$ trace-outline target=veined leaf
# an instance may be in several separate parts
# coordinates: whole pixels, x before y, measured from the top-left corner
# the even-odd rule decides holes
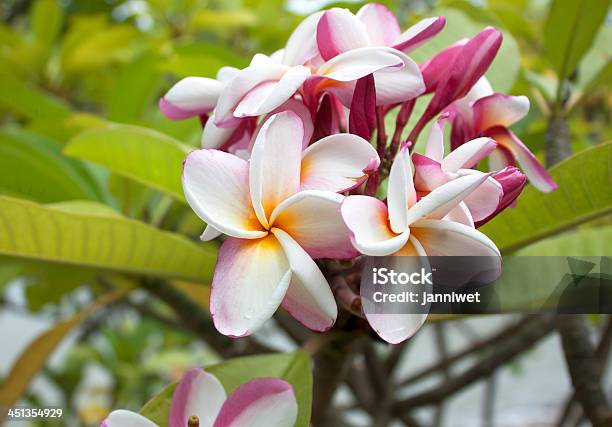
[[[606,17],[610,4],[610,0],[552,0],[546,24],[544,35],[545,54],[551,62],[560,80],[564,79],[573,72],[586,52],[590,48],[595,37]]]
[[[17,360],[0,388],[0,407],[7,408],[14,405],[26,390],[30,382],[43,367],[50,355],[70,331],[100,308],[113,302],[123,297],[129,293],[130,289],[121,289],[105,295],[75,315],[56,324],[50,329],[40,335],[32,342],[28,346]],[[5,416],[4,410],[0,418]]]
[[[306,353],[299,351],[292,353],[244,357],[233,359],[214,365],[205,368],[207,372],[215,375],[222,383],[228,395],[235,390],[238,386],[256,378],[265,377],[276,377],[284,380],[291,384],[294,390],[298,404],[298,415],[295,427],[309,427],[312,397],[312,378],[309,358]],[[141,414],[160,425],[166,425],[171,402],[176,383],[168,386],[146,404],[141,410]]]
[[[84,166],[73,159],[69,159],[61,155],[59,145],[40,135],[18,130],[0,130],[0,193],[25,197],[41,202],[55,202],[64,200],[77,199],[102,200],[101,192],[94,179]]]
[[[587,257],[612,256],[612,226],[579,229],[577,231],[543,240],[524,248],[517,252],[517,255],[526,256],[583,256]]]
[[[72,264],[136,274],[173,278],[206,283],[210,280],[215,260],[215,250],[209,245],[197,244],[173,233],[162,231],[141,222],[123,217],[115,213],[109,213],[108,207],[92,203],[65,203],[57,205],[42,205],[18,199],[0,196],[0,253],[5,255]]]
[[[542,193],[529,184],[519,199],[516,207],[508,209],[480,229],[484,233],[494,241],[503,253],[509,253],[549,236],[553,235],[587,221],[612,212],[612,141],[581,152],[558,164],[549,171],[560,188],[550,193]]]
[[[64,154],[100,164],[121,175],[138,181],[143,184],[164,192],[182,201],[184,197],[181,184],[182,166],[183,159],[190,150],[174,139],[161,133],[145,128],[128,125],[113,124],[106,127],[89,130],[79,134],[69,141],[64,150]]]

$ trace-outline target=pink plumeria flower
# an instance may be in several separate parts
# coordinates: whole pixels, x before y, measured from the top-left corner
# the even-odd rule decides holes
[[[503,196],[494,212],[485,218],[480,220],[475,220],[475,226],[479,227],[492,219],[505,209],[508,207],[514,207],[515,204],[518,197],[521,193],[526,183],[527,178],[517,167],[509,166],[492,175],[491,178],[498,182],[501,186],[503,191]]]
[[[293,427],[297,418],[298,407],[293,389],[289,383],[276,378],[259,378],[243,384],[227,397],[223,386],[215,376],[200,369],[192,369],[187,371],[175,389],[170,410],[168,427],[254,427],[259,426],[282,427]],[[140,414],[125,410],[115,410],[102,422],[101,427],[158,427],[155,423]]]
[[[318,141],[302,152],[304,127],[298,116],[290,111],[274,115],[264,123],[255,140],[250,161],[216,150],[197,150],[189,154],[184,162],[183,187],[187,201],[198,216],[208,224],[201,239],[206,240],[223,233],[230,236],[221,246],[212,284],[210,309],[216,328],[225,335],[237,337],[250,334],[263,324],[281,305],[299,321],[313,330],[322,331],[329,329],[335,321],[337,308],[328,283],[312,258],[327,258],[346,259],[356,255],[339,212],[339,207],[344,197],[336,193],[361,185],[370,173],[378,168],[380,161],[373,147],[357,135],[343,134],[333,135]]]
[[[415,152],[412,157],[415,168],[414,184],[418,194],[425,195],[452,180],[470,174],[483,175],[483,172],[471,169],[476,164],[491,153],[497,146],[496,142],[490,138],[482,137],[467,142],[444,156],[444,126],[447,116],[442,116],[432,127],[426,147],[424,156]],[[503,196],[503,189],[501,184],[489,175],[482,183],[457,206],[455,220],[474,227],[474,222],[482,221],[492,215],[500,206]]]
[[[452,146],[456,147],[468,140],[480,136],[492,137],[497,143],[498,147],[490,156],[490,170],[500,170],[508,166],[520,165],[530,182],[541,191],[550,192],[557,188],[557,185],[531,151],[524,144],[508,127],[517,122],[527,115],[530,105],[528,98],[524,96],[509,96],[494,92],[484,77],[466,97],[453,103],[449,109],[453,115],[453,131],[451,135]]]
[[[418,271],[426,262],[428,256],[483,256],[492,257],[495,261],[497,270],[501,268],[500,253],[494,243],[486,236],[472,227],[452,220],[453,212],[462,201],[487,180],[488,174],[470,174],[456,178],[436,188],[418,200],[413,181],[411,162],[408,148],[403,146],[395,159],[390,170],[387,197],[387,205],[374,197],[356,195],[347,197],[341,205],[342,217],[351,234],[351,240],[356,249],[365,255],[376,256],[401,255],[407,257],[405,261],[411,263],[411,271]],[[385,314],[365,313],[368,321],[375,331],[385,340],[391,343],[398,343],[412,336],[425,321],[427,314]]]

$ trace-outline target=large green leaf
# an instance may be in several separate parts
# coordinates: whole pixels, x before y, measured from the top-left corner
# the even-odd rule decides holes
[[[36,40],[41,46],[46,47],[50,46],[54,41],[61,29],[63,18],[63,10],[58,0],[38,0],[31,5],[30,16],[30,23],[33,34]]]
[[[299,351],[291,353],[244,357],[233,359],[214,365],[205,368],[207,372],[214,374],[221,382],[228,394],[232,392],[240,385],[259,377],[276,377],[284,380],[291,384],[294,390],[298,404],[298,416],[295,427],[308,427],[311,413],[312,391],[312,378],[309,358],[306,353]],[[141,414],[163,427],[168,425],[168,413],[176,383],[168,386],[146,404],[141,410]]]
[[[182,279],[206,283],[210,280],[215,260],[215,251],[211,245],[196,244],[177,234],[161,231],[141,222],[125,218],[106,207],[91,202],[65,203],[50,205],[42,205],[15,198],[0,196],[0,254],[17,257],[65,263],[130,273]]]
[[[102,200],[101,192],[94,179],[86,168],[76,160],[67,158],[61,155],[59,145],[43,136],[18,130],[0,130],[0,192],[25,197],[44,203],[75,199]]]
[[[130,289],[121,289],[105,295],[70,318],[60,321],[51,328],[40,335],[28,345],[12,367],[7,377],[0,387],[0,407],[7,408],[13,406],[26,390],[30,382],[45,364],[48,358],[69,332],[84,320],[102,307],[111,303],[123,297],[128,293]],[[3,410],[0,416],[0,422],[6,414]]]
[[[605,20],[610,4],[610,0],[552,0],[544,34],[545,54],[551,62],[560,79],[564,79],[573,72],[584,55],[589,49],[601,25]]]
[[[493,240],[503,253],[509,253],[546,237],[553,235],[587,221],[612,212],[612,143],[608,142],[579,153],[552,168],[550,173],[560,188],[550,193],[542,193],[529,184],[519,199],[516,207],[505,211],[480,229]]]
[[[588,256],[592,257],[605,256],[612,256],[612,226],[597,228],[585,228],[569,233],[557,236],[537,242],[517,252],[517,255],[526,256]]]
[[[180,200],[184,200],[181,182],[182,162],[189,149],[171,137],[149,129],[128,125],[113,124],[102,128],[91,129],[79,134],[69,141],[64,150],[66,155],[88,160],[106,167],[120,175],[139,181],[143,184],[164,192]]]
[[[66,118],[70,115],[70,108],[65,101],[36,88],[25,82],[9,75],[0,69],[0,109],[9,111],[21,117],[32,119],[36,119],[45,118],[59,120]]]
[[[446,24],[441,33],[410,54],[417,63],[421,63],[455,42],[467,37],[472,37],[483,29],[484,25],[471,19],[463,13],[455,9],[447,8],[433,10],[435,15],[442,15],[446,17]],[[513,86],[518,75],[520,62],[520,53],[515,39],[508,33],[504,32],[502,45],[495,59],[486,74],[494,89],[499,92],[508,92]]]

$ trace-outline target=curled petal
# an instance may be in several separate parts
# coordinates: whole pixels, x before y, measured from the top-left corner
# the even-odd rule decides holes
[[[187,371],[177,385],[173,395],[169,415],[169,425],[180,427],[187,426],[188,419],[192,416],[197,416],[199,420],[199,427],[212,427],[223,405],[226,398],[226,394],[222,385],[215,376],[198,368],[194,368]]]
[[[393,162],[390,170],[387,196],[387,200],[390,226],[394,233],[399,234],[405,232],[408,226],[407,217],[408,213],[408,209],[416,203],[416,193],[413,181],[412,168],[409,151],[407,147],[402,147]]]
[[[235,77],[240,71],[239,69],[234,67],[228,66],[222,66],[218,71],[216,77],[217,80],[222,83],[225,84]]]
[[[218,127],[215,123],[215,114],[214,111],[204,127],[201,140],[202,148],[217,149],[233,152],[230,148],[235,147],[246,148],[249,144],[254,127],[254,121],[250,118],[238,121],[233,125],[229,127]]]
[[[305,149],[309,144],[314,132],[314,126],[311,114],[308,108],[301,102],[292,98],[271,112],[270,115],[286,111],[290,111],[296,114],[302,122],[304,134],[302,148]]]
[[[205,114],[211,111],[215,108],[218,99],[222,92],[224,85],[220,82],[213,79],[201,77],[186,77],[175,84],[159,101],[159,108],[166,117],[172,120],[180,120]]]
[[[416,191],[425,192],[430,192],[436,188],[446,183],[450,180],[450,177],[443,171],[440,163],[428,157],[415,153],[411,156],[415,167],[415,173],[414,180]]]
[[[341,53],[360,48],[369,46],[370,44],[366,27],[356,16],[346,9],[337,8],[333,8],[324,12],[318,23],[316,33],[318,49],[323,59],[327,61]]]
[[[302,153],[301,174],[301,189],[325,190],[335,192],[342,192],[353,188],[364,182],[369,174],[377,170],[380,163],[379,155],[369,142],[356,135],[348,134],[336,134],[323,138],[310,146]]]
[[[290,384],[277,378],[257,378],[238,387],[228,398],[221,409],[213,427],[293,427],[297,418],[298,408],[294,392]]]
[[[420,67],[426,87],[426,94],[435,91],[440,81],[446,74],[453,63],[457,55],[461,53],[463,46],[467,43],[468,39],[462,39],[442,51],[423,63]]]
[[[411,225],[411,229],[417,240],[420,242],[428,256],[486,256],[496,258],[495,264],[501,271],[501,260],[499,251],[495,244],[484,234],[473,228],[456,222],[439,220],[421,220]]]
[[[303,124],[297,115],[289,110],[274,115],[265,122],[259,133],[253,146],[250,163],[249,178],[251,200],[257,217],[262,224],[267,227],[270,216],[275,207],[281,202],[298,191],[300,187],[300,165],[302,152]]]
[[[214,228],[213,226],[207,225],[204,231],[200,236],[200,240],[203,241],[209,241],[213,240],[223,234],[222,232]]]
[[[354,49],[340,54],[329,60],[319,67],[317,73],[322,76],[332,80],[343,82],[352,82],[380,70],[390,67],[395,67],[400,68],[404,66],[404,59],[401,53],[392,48],[371,47],[363,47],[365,48]]]
[[[266,237],[255,240],[248,240],[229,238],[221,246],[211,288],[210,309],[214,324],[219,332],[229,337],[239,337],[251,334],[273,315],[285,296],[291,279],[291,270],[286,256],[277,239],[271,234]]]
[[[282,63],[290,66],[299,65],[303,65],[313,58],[319,55],[316,38],[316,29],[319,21],[324,12],[321,11],[313,14],[304,19],[294,30],[286,43],[283,56]]]
[[[433,17],[424,19],[409,28],[396,39],[391,45],[393,47],[406,53],[415,50],[427,41],[437,35],[444,28],[445,22],[445,18],[442,16],[438,17]]]
[[[125,410],[115,410],[109,414],[107,418],[101,423],[100,427],[158,427],[157,425],[143,416],[137,413],[131,411]]]
[[[481,221],[494,213],[498,208],[502,200],[503,193],[503,189],[500,183],[491,177],[488,177],[486,180],[464,199],[464,202],[468,208],[475,222]],[[482,174],[482,172],[469,169],[464,169],[459,171],[459,175],[472,174]]]
[[[278,228],[272,228],[271,231],[280,242],[290,264],[292,273],[291,281],[282,305],[293,317],[305,326],[313,330],[322,332],[331,328],[335,322],[337,315],[337,308],[335,300],[327,281],[317,265],[304,249],[286,232]]]
[[[403,66],[399,69],[392,67],[383,69],[374,73],[376,92],[376,105],[381,106],[403,102],[411,100],[422,94],[425,90],[425,84],[421,73],[417,64],[411,59],[403,53],[391,48],[391,52],[398,56],[402,61]]]
[[[490,154],[497,146],[496,142],[491,138],[481,137],[467,142],[456,148],[443,159],[441,163],[442,169],[446,172],[455,172],[459,170],[473,167],[481,160]]]
[[[401,33],[401,29],[396,17],[388,8],[381,4],[373,3],[369,3],[360,8],[356,15],[359,20],[365,25],[370,43],[371,45],[380,46],[391,46],[397,40]]]
[[[502,188],[502,197],[496,209],[488,216],[479,220],[476,220],[476,226],[479,227],[489,221],[506,208],[513,205],[520,194],[526,183],[526,177],[517,167],[510,166],[493,175],[490,179],[494,179]]]
[[[509,130],[503,127],[494,127],[485,133],[492,138],[500,145],[512,153],[518,162],[527,177],[532,184],[541,191],[548,192],[555,190],[557,185],[544,167],[539,162],[530,150],[520,141],[516,135]]]
[[[248,162],[233,155],[216,150],[201,149],[192,152],[185,158],[182,180],[185,197],[190,206],[201,219],[221,232],[234,237],[251,239],[265,236],[266,232],[257,219],[249,197],[249,169]]]
[[[425,149],[425,156],[439,163],[441,162],[444,157],[444,126],[448,116],[445,114],[432,125]]]
[[[374,82],[374,78],[371,74],[358,80],[354,90],[350,108],[349,125],[349,132],[359,136],[369,141],[376,126],[376,90]]]
[[[307,190],[293,195],[277,206],[271,217],[271,222],[274,227],[282,229],[288,234],[314,259],[323,258],[349,259],[358,255],[350,242],[348,230],[345,225],[340,214],[340,205],[345,196],[327,191]]]
[[[372,197],[364,196],[349,196],[343,202],[341,206],[341,211],[343,219],[351,234],[351,240],[356,249],[365,255],[378,256],[385,256],[393,254],[400,250],[408,241],[410,232],[407,229],[404,233],[398,234],[394,233],[389,226],[387,206],[381,201]]]
[[[484,131],[489,128],[497,126],[508,127],[521,119],[527,115],[530,106],[528,98],[524,96],[509,96],[496,93],[476,100],[473,105],[474,115],[474,126],[476,130]]]

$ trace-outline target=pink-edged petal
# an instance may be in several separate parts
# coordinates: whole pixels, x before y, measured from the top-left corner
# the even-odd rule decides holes
[[[290,99],[310,75],[310,70],[303,66],[293,66],[277,81],[270,81],[261,83],[246,94],[237,105],[234,111],[234,116],[239,118],[246,117],[257,116],[268,113],[280,106]]]
[[[440,220],[421,220],[411,225],[411,230],[415,237],[420,242],[428,256],[484,256],[498,258],[496,264],[501,270],[501,259],[499,251],[495,244],[484,234],[471,227],[456,222]]]
[[[412,156],[415,169],[414,184],[417,191],[424,192],[429,192],[448,182],[451,178],[443,171],[440,163],[428,157],[415,153]]]
[[[434,123],[432,125],[425,149],[425,156],[439,163],[441,163],[444,157],[444,126],[446,122],[448,115],[444,115]]]
[[[110,413],[106,419],[101,423],[100,427],[158,427],[157,425],[143,416],[137,413],[131,411],[125,410],[116,410]]]
[[[361,7],[355,16],[365,25],[370,43],[371,45],[380,46],[391,46],[396,39],[400,36],[401,32],[400,26],[395,16],[388,8],[381,4],[374,3],[370,3]]]
[[[290,284],[282,304],[283,308],[289,312],[293,317],[305,326],[313,330],[322,332],[331,328],[336,321],[337,313],[337,308],[335,300],[327,281],[317,265],[304,249],[286,232],[278,228],[272,228],[271,231],[279,241],[289,262],[292,273]]]
[[[496,151],[495,149],[489,156],[489,170],[494,172],[502,170],[507,167],[516,165],[516,161],[511,151],[503,146],[498,144]]]
[[[185,372],[178,384],[173,394],[169,415],[169,426],[174,427],[186,427],[190,417],[195,416],[199,419],[199,427],[212,427],[226,399],[226,394],[222,384],[215,376],[198,368],[192,368]]]
[[[424,19],[409,28],[396,39],[391,45],[393,47],[406,53],[410,52],[419,47],[427,41],[437,35],[444,28],[445,22],[445,18],[441,16],[439,17],[433,17]]]
[[[270,115],[286,111],[290,111],[296,114],[302,122],[304,132],[302,148],[305,149],[309,144],[314,132],[314,126],[311,113],[307,106],[306,106],[301,102],[293,98],[288,100],[283,104],[277,108],[271,111]]]
[[[204,231],[200,236],[200,240],[203,241],[209,241],[214,239],[224,234],[220,231],[209,225],[207,225]]]
[[[341,213],[344,221],[350,232],[351,237],[351,241],[357,250],[366,255],[375,256],[386,256],[397,252],[405,245],[409,238],[409,230],[399,234],[394,233],[389,226],[388,211],[387,206],[381,201],[372,197],[366,196],[349,196],[342,202],[341,209]]]
[[[451,181],[435,189],[425,196],[420,199],[408,212],[408,216],[407,220],[409,225],[423,218],[438,219],[443,217],[487,179],[488,174],[472,174],[460,177]]]
[[[442,218],[443,220],[457,222],[465,225],[470,227],[474,227],[474,220],[465,202],[460,202],[457,206],[450,211],[447,215]]]
[[[324,12],[321,11],[313,14],[304,19],[294,30],[286,43],[283,56],[282,63],[290,66],[299,65],[303,65],[313,58],[319,55],[316,38],[316,29],[319,21]]]
[[[425,92],[425,84],[421,73],[417,64],[402,52],[394,49],[389,49],[389,53],[396,55],[402,62],[402,67],[388,67],[374,73],[376,92],[376,105],[381,106],[404,102],[413,99]]]
[[[482,137],[466,142],[449,153],[441,162],[442,169],[446,172],[455,172],[461,169],[465,169],[473,167],[481,160],[490,154],[497,146],[495,140],[486,137]]]
[[[476,226],[479,227],[493,218],[507,207],[513,207],[518,197],[521,193],[526,183],[526,177],[517,167],[509,166],[490,177],[501,185],[503,193],[501,200],[494,212],[485,218],[478,221],[476,221]]]
[[[503,189],[500,183],[496,181],[493,177],[489,176],[486,180],[471,193],[465,197],[464,202],[468,208],[475,222],[480,221],[492,215],[501,203],[503,195]],[[473,174],[482,174],[482,172],[470,169],[465,169],[458,172],[460,175]]]
[[[413,181],[412,166],[408,147],[404,146],[400,150],[396,156],[392,164],[388,180],[387,200],[390,226],[394,233],[399,234],[405,232],[408,226],[407,217],[408,213],[408,209],[416,203],[416,193]]]
[[[274,115],[265,122],[258,135],[253,146],[250,163],[249,178],[251,199],[257,217],[261,223],[267,226],[271,213],[279,203],[297,192],[300,187],[300,166],[302,151],[302,143],[304,131],[302,122],[296,114],[290,111],[286,111]]]
[[[244,148],[248,146],[255,126],[254,119],[250,118],[238,121],[230,127],[218,127],[215,123],[215,113],[213,112],[204,127],[201,140],[201,144],[202,148],[217,149],[233,152],[231,147],[237,147]]]
[[[377,304],[387,304],[374,302],[362,297],[364,312],[370,326],[382,339],[392,344],[397,344],[415,335],[424,323],[427,317],[427,312],[420,312],[423,307],[414,307],[414,313],[410,313],[410,303],[387,306],[377,309]],[[407,272],[420,271],[421,269],[430,270],[429,263],[421,244],[411,235],[409,240],[401,250],[391,260],[385,259],[387,267],[399,272],[403,271]],[[362,296],[364,291],[372,282],[362,282]],[[402,312],[396,313],[390,313],[385,311],[395,307]],[[378,289],[369,289],[365,291],[371,295]]]
[[[291,67],[280,64],[262,64],[260,65],[253,65],[245,68],[233,77],[226,85],[217,103],[215,118],[215,124],[220,127],[226,127],[236,123],[238,119],[234,117],[233,113],[235,108],[248,93],[262,83],[280,81],[285,74]]]
[[[294,391],[290,384],[277,378],[257,378],[238,387],[228,398],[224,404],[213,426],[216,427],[293,427],[297,418],[298,407]]]
[[[250,200],[249,191],[249,167],[248,162],[233,155],[216,150],[201,149],[190,152],[184,162],[182,180],[184,193],[187,201],[196,214],[204,221],[220,231],[230,236],[250,239],[263,237],[267,234],[257,219]]]
[[[240,69],[234,67],[228,66],[222,66],[217,72],[216,79],[220,82],[224,84],[225,84],[235,77],[240,71]]]
[[[422,63],[420,67],[426,87],[426,93],[430,93],[436,90],[439,83],[448,72],[454,61],[456,56],[461,53],[463,46],[467,43],[468,39],[462,39],[442,51],[423,63]]]
[[[318,22],[316,34],[318,48],[321,55],[324,60],[330,60],[341,53],[360,48],[369,46],[370,44],[366,27],[360,20],[347,9],[333,8],[325,12]]]
[[[159,101],[159,108],[166,117],[173,120],[181,120],[186,118],[198,116],[212,111],[215,107],[218,99],[222,92],[224,85],[217,80],[203,77],[186,77],[175,84]]]
[[[335,134],[324,138],[309,146],[302,154],[301,173],[301,190],[323,190],[335,192],[341,192],[358,186],[366,180],[369,174],[377,170],[380,163],[379,155],[369,142],[356,135],[348,134]]]
[[[544,167],[539,162],[533,154],[513,132],[503,127],[497,127],[487,130],[486,135],[494,139],[499,144],[511,152],[518,162],[527,177],[532,184],[541,191],[546,192],[550,192],[556,189],[557,185]]]
[[[349,233],[340,214],[340,206],[345,196],[327,191],[307,190],[293,195],[278,205],[271,215],[271,225],[288,233],[313,259],[324,258],[349,259],[359,255],[350,243]]]
[[[404,58],[400,52],[390,48],[374,47],[365,47],[363,48],[355,49],[345,52],[334,57],[326,62],[318,68],[317,73],[321,76],[334,80],[342,82],[351,82],[380,70],[390,67],[400,68],[404,67]]]
[[[270,233],[267,237],[255,240],[229,238],[221,245],[211,287],[210,310],[215,326],[219,332],[227,336],[239,337],[251,334],[272,316],[284,298],[291,279],[291,271],[288,260],[279,241]]]
[[[527,115],[530,106],[529,99],[525,96],[510,96],[497,93],[476,100],[473,105],[474,115],[474,125],[476,130],[481,131],[497,126],[508,127],[521,119]]]
[[[373,131],[376,126],[376,89],[374,83],[374,78],[371,74],[358,80],[354,90],[350,108],[349,125],[349,132],[359,136],[367,140],[371,139]]]

